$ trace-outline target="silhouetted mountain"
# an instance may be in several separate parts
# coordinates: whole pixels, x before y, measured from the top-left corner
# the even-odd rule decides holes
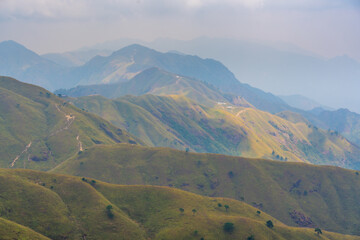
[[[0,43],[0,75],[13,77],[25,82],[35,84],[46,88],[52,90],[63,86],[60,75],[64,73],[65,68],[51,61],[40,56],[34,52],[17,43],[13,41],[5,41]]]

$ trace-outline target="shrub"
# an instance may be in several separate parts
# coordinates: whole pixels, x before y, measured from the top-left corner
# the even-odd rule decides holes
[[[266,222],[266,226],[270,228],[273,228],[274,226],[272,221],[270,220],[269,220]]]
[[[224,231],[228,233],[232,233],[234,230],[234,224],[230,222],[226,222],[225,224],[224,222],[223,229]]]
[[[114,215],[112,211],[113,208],[112,205],[108,205],[106,208],[106,211],[108,218],[113,219],[114,217]]]
[[[255,240],[254,235],[252,235],[248,237],[247,240]]]

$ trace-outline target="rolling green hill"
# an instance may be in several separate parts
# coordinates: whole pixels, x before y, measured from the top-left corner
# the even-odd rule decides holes
[[[0,207],[1,211],[0,226],[5,226],[9,231],[0,230],[2,239],[12,239],[16,230],[17,234],[15,239],[48,239],[40,235],[41,234],[52,239],[178,239],[246,239],[252,235],[256,239],[334,239],[354,240],[360,238],[356,236],[343,235],[324,231],[319,237],[312,228],[299,228],[289,227],[264,212],[257,213],[257,209],[243,202],[224,198],[210,198],[168,187],[144,186],[130,186],[116,185],[100,182],[92,179],[53,174],[27,170],[8,170],[0,169],[1,190]],[[232,232],[225,232],[222,226],[227,222],[233,223],[234,228]],[[268,228],[265,223],[270,220],[273,224],[274,228]],[[27,228],[40,233],[39,235]]]
[[[78,109],[44,89],[33,85],[23,83],[11,78],[4,77],[0,77],[0,150],[0,167],[29,168],[34,169],[47,170],[53,168],[64,160],[92,145],[100,143],[107,144],[113,144],[119,142],[127,142],[136,143],[137,141],[126,132],[114,126],[108,122],[93,114],[87,113]]]
[[[149,146],[157,146],[170,147],[182,150],[188,149],[197,152],[219,153],[238,156],[266,158],[287,161],[298,161],[319,164],[325,164],[357,169],[359,169],[360,149],[335,132],[322,130],[302,121],[294,123],[283,118],[252,108],[245,108],[232,105],[227,102],[218,102],[212,107],[207,107],[196,103],[183,96],[162,96],[144,95],[139,97],[127,96],[113,100],[107,99],[101,96],[88,96],[70,100],[78,107],[97,114],[141,139]],[[300,115],[293,114],[293,118],[297,117],[301,119]]]
[[[358,172],[329,166],[318,166],[301,163],[287,163],[276,161],[244,158],[213,154],[206,154],[192,153],[165,148],[151,148],[125,144],[120,144],[109,146],[95,146],[85,151],[80,155],[66,161],[52,171],[54,172],[95,178],[104,181],[121,184],[144,184],[169,186],[178,188],[203,195],[215,197],[217,196],[228,197],[243,201],[256,207],[270,214],[285,223],[292,226],[312,227],[317,226],[327,230],[344,233],[360,235],[360,221],[358,217],[360,213],[360,177]]]
[[[28,228],[13,222],[0,217],[0,238],[3,240],[13,240],[17,239],[26,240],[49,240],[49,238],[37,233],[34,231]]]

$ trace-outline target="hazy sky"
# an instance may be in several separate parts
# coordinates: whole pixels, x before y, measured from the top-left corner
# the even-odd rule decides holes
[[[0,41],[12,39],[39,53],[56,52],[66,51],[101,42],[121,38],[136,38],[144,40],[151,40],[161,37],[169,37],[184,40],[195,38],[200,36],[221,37],[240,39],[254,39],[258,41],[289,42],[321,55],[329,57],[346,54],[360,60],[360,0],[0,0]]]

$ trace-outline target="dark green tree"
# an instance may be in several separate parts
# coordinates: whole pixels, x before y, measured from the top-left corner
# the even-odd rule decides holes
[[[270,220],[269,220],[266,222],[266,226],[270,228],[273,228],[274,226],[272,221]]]
[[[220,203],[218,203],[218,207],[222,207],[222,204]]]
[[[226,213],[228,211],[229,207],[228,205],[224,205],[224,206],[226,210]]]
[[[255,239],[254,235],[252,235],[248,237],[247,240],[255,240]]]
[[[95,186],[96,182],[95,180],[91,180],[91,183],[89,183],[93,186]]]
[[[115,218],[114,217],[114,215],[112,211],[113,208],[112,205],[108,205],[106,208],[107,216],[111,219]]]
[[[317,234],[318,235],[322,234],[322,230],[319,228],[315,228],[315,231]]]
[[[184,213],[184,209],[183,208],[179,208],[180,213],[184,214],[182,213]]]
[[[197,211],[196,209],[192,209],[193,216],[194,215],[195,215]]]
[[[224,222],[223,229],[224,231],[228,233],[232,233],[233,232],[235,227],[234,228],[234,224],[230,222],[226,222],[225,224]]]

